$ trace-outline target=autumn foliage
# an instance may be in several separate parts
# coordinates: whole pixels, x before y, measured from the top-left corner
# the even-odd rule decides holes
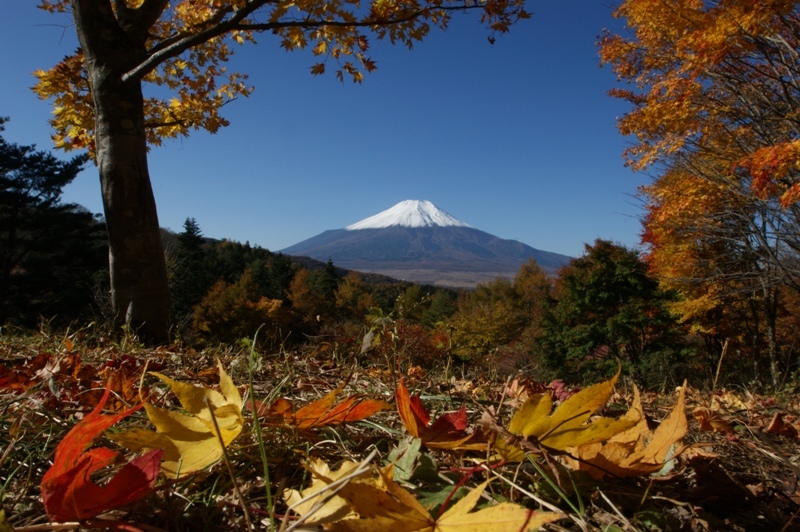
[[[800,153],[797,136],[800,101],[800,75],[796,58],[800,47],[800,13],[797,2],[782,0],[759,2],[732,0],[719,2],[626,0],[615,12],[632,30],[626,34],[605,33],[600,43],[601,60],[612,68],[622,83],[609,92],[632,106],[618,122],[620,132],[635,140],[624,156],[633,169],[655,171],[654,183],[640,189],[646,208],[643,238],[653,273],[665,287],[681,295],[671,309],[709,345],[715,345],[717,359],[722,345],[729,341],[733,351],[747,350],[750,361],[756,361],[755,376],[777,386],[790,363],[781,353],[796,348],[779,340],[779,322],[790,312],[781,301],[798,296],[797,249],[798,201],[800,197]]]

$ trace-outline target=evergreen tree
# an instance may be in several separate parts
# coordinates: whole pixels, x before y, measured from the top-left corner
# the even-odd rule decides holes
[[[574,260],[561,271],[550,307],[544,312],[538,346],[548,366],[562,378],[596,380],[598,371],[614,372],[620,360],[632,372],[641,376],[647,367],[648,377],[658,380],[677,368],[675,358],[679,353],[681,342],[681,331],[676,321],[667,310],[668,295],[660,290],[657,281],[648,275],[647,266],[635,251],[608,241],[598,240],[592,245],[587,245],[585,255]]]
[[[180,323],[190,316],[193,308],[207,293],[213,282],[208,263],[208,254],[205,249],[205,241],[198,223],[194,218],[187,218],[184,223],[184,230],[177,237],[176,261],[170,285],[174,310],[174,314]]]
[[[62,189],[77,176],[87,161],[85,155],[61,162],[47,152],[35,150],[35,146],[19,146],[0,137],[0,322],[32,326],[39,316],[49,319],[56,316],[65,323],[84,316],[92,310],[92,289],[95,274],[107,268],[106,255],[102,248],[106,244],[104,227],[93,215],[79,205],[61,203]],[[6,119],[0,118],[1,132]]]

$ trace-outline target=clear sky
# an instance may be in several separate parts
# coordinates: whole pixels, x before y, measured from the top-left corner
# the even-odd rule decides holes
[[[447,32],[434,31],[411,51],[372,40],[371,58],[377,61],[378,71],[365,76],[364,84],[339,83],[332,74],[315,77],[308,72],[314,61],[310,51],[284,52],[272,35],[261,35],[257,45],[240,48],[228,69],[249,73],[256,92],[227,106],[224,113],[232,124],[215,135],[199,132],[150,151],[150,169],[161,225],[179,232],[186,217],[194,217],[207,237],[235,239],[277,251],[328,230],[341,228],[386,209],[405,199],[425,199],[476,228],[544,250],[575,256],[598,237],[634,246],[639,242],[641,207],[634,196],[638,187],[649,179],[624,167],[621,154],[629,142],[616,131],[615,122],[627,106],[605,95],[616,81],[609,68],[600,68],[595,42],[604,28],[619,29],[622,22],[611,18],[612,6],[607,0],[528,0],[527,9],[534,14],[491,45],[477,15],[455,15]],[[32,70],[50,67],[77,47],[70,19],[35,10],[36,0],[5,0],[0,26],[4,54],[0,116],[11,117],[4,134],[8,141],[50,149],[49,102],[39,100],[29,89],[34,83]],[[66,190],[64,199],[102,213],[96,168],[90,166]]]

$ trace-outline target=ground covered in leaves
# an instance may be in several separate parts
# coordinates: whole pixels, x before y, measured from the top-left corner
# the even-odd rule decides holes
[[[465,366],[430,372],[389,360],[371,361],[336,356],[335,350],[309,347],[299,352],[261,353],[246,346],[197,352],[176,347],[147,350],[136,344],[90,340],[78,336],[0,336],[0,532],[79,528],[156,531],[353,529],[360,515],[362,530],[518,530],[541,524],[544,530],[800,530],[799,443],[800,399],[793,393],[765,396],[738,389],[703,391],[691,388],[658,394],[642,390],[637,404],[633,385],[623,379],[608,383],[609,400],[588,421],[567,411],[578,388],[537,381],[533,374],[497,381],[470,374]],[[636,452],[629,438],[615,446],[591,435],[609,429],[645,434],[652,457],[656,439],[663,443],[664,467],[627,462],[611,451],[623,447]],[[570,429],[595,450],[569,447],[560,428],[581,423]],[[688,420],[688,431],[676,442],[662,433],[679,431],[676,416]],[[551,426],[537,421],[552,406]],[[618,473],[622,467],[639,468],[638,474]],[[323,488],[327,499],[308,497]],[[639,402],[644,416],[631,415]],[[381,515],[369,514],[376,506],[386,510]]]

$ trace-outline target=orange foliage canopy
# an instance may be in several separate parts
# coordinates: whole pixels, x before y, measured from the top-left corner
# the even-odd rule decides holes
[[[636,169],[645,169],[657,163],[670,163],[676,154],[697,153],[716,158],[725,164],[728,172],[748,181],[759,195],[779,198],[785,207],[800,200],[800,144],[796,138],[800,116],[800,70],[796,59],[800,45],[800,17],[795,0],[725,0],[714,2],[699,0],[625,0],[614,14],[626,20],[633,33],[631,38],[606,33],[600,44],[601,62],[611,65],[618,77],[633,87],[612,89],[612,95],[629,101],[635,107],[618,122],[622,134],[635,136],[637,143],[625,152],[628,163]]]

